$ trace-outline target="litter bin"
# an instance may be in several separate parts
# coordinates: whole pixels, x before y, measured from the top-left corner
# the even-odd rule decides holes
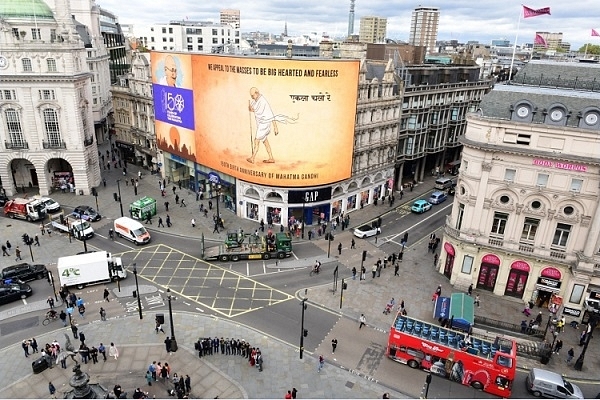
[[[46,370],[49,366],[45,358],[41,357],[32,363],[32,369],[34,374],[38,374]]]
[[[113,193],[114,201],[117,202],[118,200],[118,195],[115,191],[115,193]]]
[[[156,320],[160,325],[164,324],[165,322],[164,314],[160,313],[158,314],[156,314]]]

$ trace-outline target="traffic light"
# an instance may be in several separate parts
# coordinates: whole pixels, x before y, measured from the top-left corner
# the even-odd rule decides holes
[[[367,255],[367,251],[365,250],[363,250],[362,255],[362,261],[366,261]]]
[[[33,244],[34,241],[33,238],[29,237],[29,235],[25,233],[25,234],[22,235],[23,242],[25,245],[29,245]]]
[[[347,284],[346,282],[343,282],[342,286],[343,290],[347,290],[348,285]]]
[[[91,190],[93,196],[97,197],[98,195],[97,191],[95,187],[94,186]]]
[[[303,334],[304,337],[307,337],[308,335],[308,329],[304,329]]]
[[[334,240],[334,236],[331,232],[329,235],[329,241],[333,241]]]

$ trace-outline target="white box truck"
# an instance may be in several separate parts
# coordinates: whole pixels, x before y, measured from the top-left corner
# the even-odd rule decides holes
[[[78,240],[89,239],[94,236],[94,231],[91,225],[88,221],[78,218],[71,214],[64,217],[62,213],[52,217],[51,222],[52,227],[56,229],[71,235]]]
[[[123,267],[121,258],[117,257],[113,258],[111,254],[104,251],[100,251],[59,258],[57,268],[61,286],[74,287],[81,289],[86,286],[108,282],[115,280],[125,279],[127,275],[127,270]]]

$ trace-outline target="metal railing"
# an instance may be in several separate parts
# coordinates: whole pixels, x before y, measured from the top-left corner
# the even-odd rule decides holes
[[[43,141],[42,144],[44,149],[66,149],[66,143],[63,141]]]
[[[503,331],[508,331],[515,335],[543,340],[545,331],[542,329],[533,329],[527,328],[524,332],[520,325],[514,324],[509,322],[498,320],[493,319],[481,316],[475,316],[474,323],[475,321],[475,326],[484,325],[482,326],[499,329]]]
[[[29,146],[27,141],[23,141],[13,142],[5,141],[5,148],[8,149],[29,149]]]

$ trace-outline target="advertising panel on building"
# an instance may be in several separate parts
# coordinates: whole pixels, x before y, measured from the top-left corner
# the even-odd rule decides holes
[[[317,60],[254,58],[198,54],[176,54],[151,52],[157,136],[160,148],[248,182],[281,187],[304,187],[324,185],[349,178],[351,174],[359,67],[359,60]]]

